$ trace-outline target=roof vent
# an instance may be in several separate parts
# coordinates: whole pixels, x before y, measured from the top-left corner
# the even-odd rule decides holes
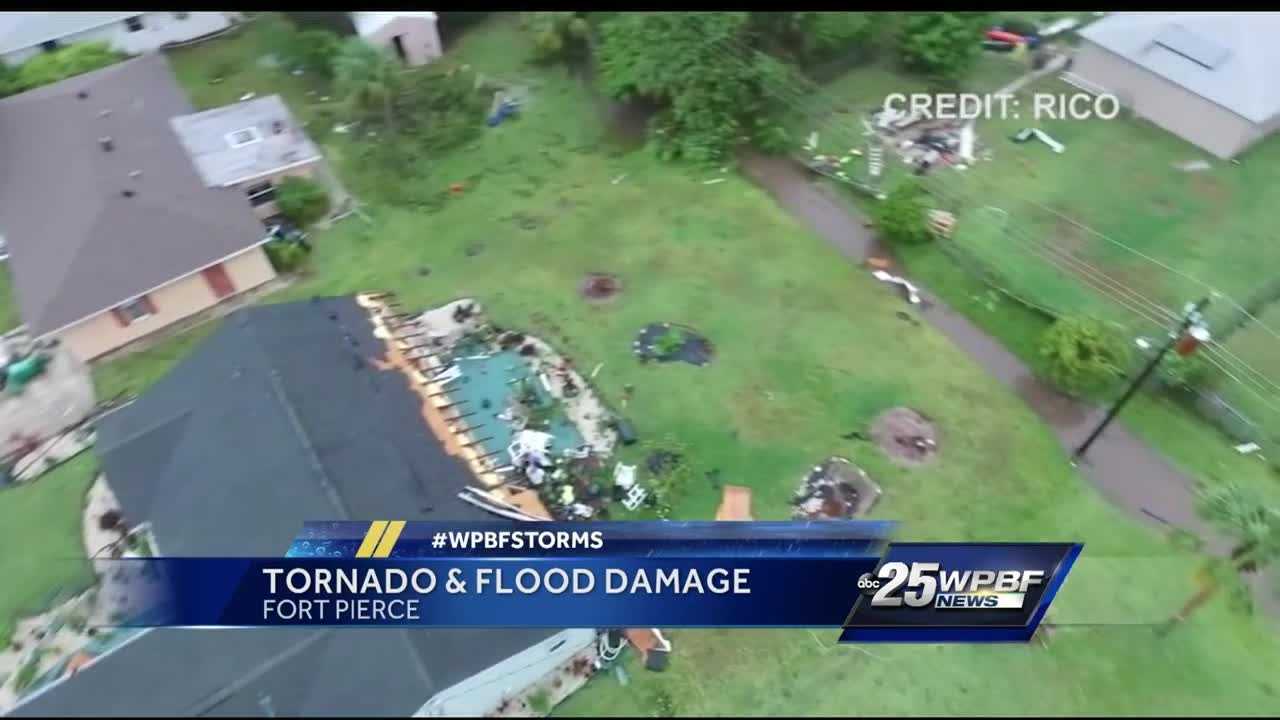
[[[142,170],[131,170],[128,175],[131,179],[136,179],[142,176]]]
[[[104,118],[110,116],[112,112],[110,109],[104,109],[99,111],[98,116]]]
[[[279,120],[276,120],[272,122],[271,128],[274,135],[280,135],[284,130],[284,126],[283,122]]]
[[[109,136],[99,137],[99,143],[103,151],[107,152],[111,152],[114,147],[113,139]]]
[[[77,98],[83,100],[88,98],[89,94],[87,90],[82,90],[77,92]]]
[[[135,196],[135,191],[131,189],[126,189],[121,192],[122,196],[127,198],[131,198]]]

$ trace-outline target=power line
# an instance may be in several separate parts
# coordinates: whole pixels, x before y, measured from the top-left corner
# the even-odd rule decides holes
[[[1171,309],[1117,280],[1098,268],[1041,238],[1035,238],[1007,225],[1003,230],[1006,236],[1022,242],[1020,249],[1029,251],[1057,269],[1075,276],[1103,297],[1147,322],[1160,324],[1159,316],[1178,317]],[[825,108],[828,116],[838,113],[838,103],[822,88],[798,73],[793,73],[793,77],[815,89],[814,95],[806,95],[793,87],[782,89],[767,80],[761,83],[764,90],[802,118],[811,118]],[[1280,390],[1280,385],[1216,342],[1204,348],[1209,362],[1273,410],[1276,406],[1264,398],[1227,367],[1246,375],[1256,385],[1269,385]],[[1226,298],[1229,304],[1252,318],[1238,303],[1206,283],[1038,203],[1022,198],[1014,198],[1047,212],[1140,258],[1212,291],[1217,296]],[[769,57],[761,52],[747,47],[734,38],[725,38],[714,42],[711,46],[732,45],[740,52]],[[824,128],[823,133],[834,134],[851,146],[858,144],[842,124],[832,128]],[[725,52],[722,57],[736,63],[740,68],[753,69],[754,65],[732,52]],[[930,187],[934,194],[955,200],[958,196]],[[845,180],[819,168],[818,172],[834,179]],[[1253,318],[1270,332],[1270,328]]]

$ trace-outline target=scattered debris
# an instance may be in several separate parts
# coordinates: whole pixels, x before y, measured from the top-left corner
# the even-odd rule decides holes
[[[934,209],[928,211],[928,216],[929,228],[934,235],[941,238],[948,239],[953,235],[956,219],[955,215],[946,211]]]
[[[725,181],[725,178],[715,178],[717,179],[706,180],[701,184],[707,185],[711,185],[721,183]]]
[[[751,511],[752,491],[746,487],[733,485],[725,485],[722,492],[722,500],[716,512],[715,521],[754,521]]]
[[[633,344],[634,353],[644,362],[655,360],[660,362],[681,361],[702,367],[711,361],[713,350],[711,343],[691,328],[670,323],[653,323],[644,327]]]
[[[1236,452],[1242,455],[1249,455],[1258,452],[1261,448],[1259,444],[1252,442],[1245,443],[1234,446]]]
[[[872,274],[877,279],[881,281],[901,286],[906,290],[907,298],[911,304],[918,304],[922,301],[919,293],[918,288],[908,281],[901,277],[882,270],[875,270]]]
[[[1065,146],[1054,139],[1046,133],[1036,128],[1024,128],[1010,138],[1017,143],[1023,143],[1034,137],[1042,141],[1056,153],[1060,154],[1065,151]]]
[[[611,184],[616,185],[625,179],[628,175],[626,172],[612,179]]]
[[[1062,18],[1040,29],[1038,33],[1041,38],[1048,38],[1070,31],[1080,24],[1079,20],[1075,18]]]
[[[241,96],[238,101],[243,102],[253,99],[257,93],[252,92],[248,92]]]
[[[658,629],[629,629],[624,632],[629,643],[640,653],[646,669],[651,671],[660,672],[666,669],[669,663],[670,644]]]
[[[1197,159],[1181,163],[1176,163],[1172,166],[1178,170],[1185,172],[1196,172],[1205,171],[1211,169],[1211,165],[1208,161],[1201,159]]]
[[[881,413],[872,423],[871,436],[885,453],[892,459],[904,465],[913,466],[929,462],[936,456],[938,449],[936,428],[930,420],[918,412],[909,408],[897,407]]]
[[[832,457],[820,465],[815,466],[807,473],[792,499],[793,518],[811,520],[848,519],[864,515],[870,510],[881,494],[879,486],[862,470],[844,458]]]

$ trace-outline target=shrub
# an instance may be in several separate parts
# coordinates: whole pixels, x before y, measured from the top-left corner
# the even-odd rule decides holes
[[[288,177],[279,184],[276,193],[276,200],[281,213],[300,226],[306,227],[323,218],[329,210],[329,196],[324,187],[313,180],[299,177]]]
[[[684,347],[686,340],[684,333],[676,328],[670,328],[654,342],[654,350],[661,357],[666,357],[674,354],[678,352]]]
[[[292,273],[304,264],[309,252],[300,244],[277,240],[273,240],[265,244],[265,250],[272,265],[278,273]]]
[[[906,179],[893,188],[886,199],[876,206],[874,219],[877,227],[886,238],[895,243],[912,244],[922,244],[933,238],[927,223],[928,200],[924,189],[912,179]]]
[[[1044,371],[1048,379],[1063,391],[1073,395],[1086,395],[1105,389],[1124,373],[1128,360],[1128,345],[1121,336],[1109,327],[1091,318],[1079,317],[1065,317],[1058,320],[1042,334],[1039,344],[1039,353],[1044,363]]]
[[[1162,362],[1157,371],[1160,384],[1168,388],[1191,389],[1202,387],[1209,380],[1209,364],[1199,355],[1183,356],[1171,352]]]
[[[306,73],[316,75],[322,78],[331,79],[333,74],[332,60],[338,52],[342,40],[334,33],[326,30],[310,29],[295,33],[290,40],[280,51],[284,60],[294,68],[301,69]]]
[[[71,77],[109,66],[122,60],[127,56],[112,49],[104,42],[92,42],[75,44],[50,52],[37,55],[23,63],[15,71],[13,84],[18,91],[24,91],[56,82]]]
[[[533,56],[534,61],[544,63],[579,60],[586,56],[591,28],[587,21],[577,12],[532,12],[525,14],[524,23],[534,35]]]

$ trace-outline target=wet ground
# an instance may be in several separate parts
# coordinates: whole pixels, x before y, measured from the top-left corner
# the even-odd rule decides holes
[[[1079,469],[1109,501],[1141,521],[1170,529],[1179,528],[1203,538],[1206,550],[1225,556],[1232,544],[1207,524],[1195,511],[1194,482],[1120,424],[1113,424],[1093,445]],[[925,290],[921,291],[929,303],[918,315],[941,332],[1002,383],[1014,391],[1052,429],[1067,452],[1072,452],[1104,417],[1105,409],[1067,397],[1034,375],[1028,367],[993,338]],[[859,266],[870,256],[891,259],[891,255],[878,241],[866,218],[832,196],[830,189],[813,181],[808,171],[790,159],[747,151],[740,156],[742,172],[776,199],[786,209],[813,229]],[[1247,575],[1256,601],[1272,617],[1280,617],[1280,598],[1275,594],[1273,573]]]
[[[1169,529],[1178,528],[1201,536],[1208,551],[1225,555],[1231,544],[1195,513],[1194,482],[1120,424],[1114,424],[1095,442],[1079,469],[1108,500],[1142,522]],[[927,305],[917,313],[996,378],[1016,393],[1053,431],[1068,454],[1074,450],[1103,417],[1106,410],[1065,396],[1039,378],[1020,360],[998,342],[924,289]],[[859,267],[870,257],[887,258],[898,273],[890,252],[878,241],[869,220],[832,195],[830,189],[813,181],[812,174],[788,157],[770,156],[749,150],[739,155],[741,173],[771,194],[779,204],[813,229]],[[614,142],[636,147],[643,143],[644,130],[654,108],[599,99]],[[1272,579],[1256,574],[1249,579],[1258,601],[1273,616],[1280,616],[1280,599],[1268,588]]]

